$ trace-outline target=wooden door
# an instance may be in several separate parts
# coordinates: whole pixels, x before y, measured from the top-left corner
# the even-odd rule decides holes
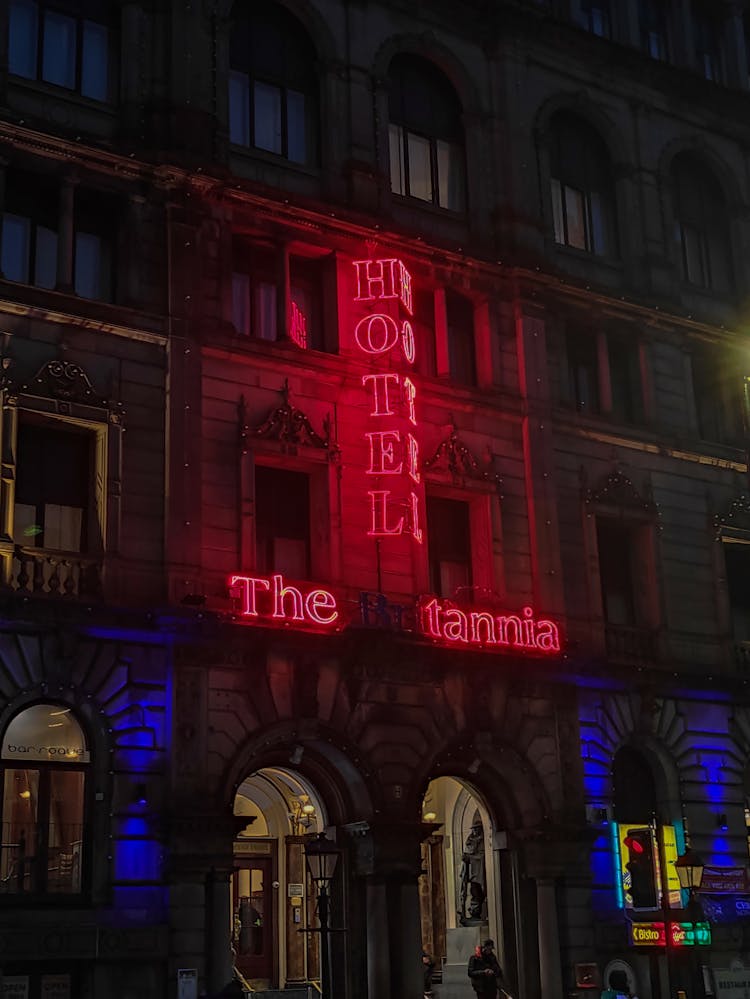
[[[236,965],[246,979],[261,979],[271,982],[274,977],[274,924],[272,874],[272,861],[270,857],[249,858],[240,860],[234,874],[233,896],[234,902],[234,946],[236,954]]]

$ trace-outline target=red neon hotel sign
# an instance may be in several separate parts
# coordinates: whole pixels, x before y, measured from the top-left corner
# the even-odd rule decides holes
[[[415,360],[415,340],[410,318],[413,313],[411,276],[401,260],[391,258],[359,260],[354,263],[358,291],[353,301],[360,303],[378,302],[380,311],[364,315],[355,326],[354,339],[362,355],[386,369],[362,376],[362,384],[370,398],[369,414],[373,428],[365,433],[369,454],[368,476],[392,483],[392,488],[368,488],[370,515],[369,535],[377,538],[395,536],[408,533],[420,544],[423,540],[419,493],[415,490],[421,480],[419,468],[419,446],[416,436],[416,388],[411,378],[390,368],[400,359],[412,366]]]
[[[453,646],[460,645],[501,650],[512,648],[533,652],[556,653],[560,651],[559,629],[554,622],[536,617],[532,608],[524,607],[520,615],[509,613],[498,614],[487,610],[476,610],[459,608],[450,601],[431,596],[421,598],[418,608],[418,623],[421,632],[439,642]]]
[[[230,592],[239,602],[239,614],[255,623],[266,622],[300,627],[333,628],[340,617],[336,597],[330,591],[317,587],[306,589],[285,583],[282,575],[277,573],[270,576],[231,575],[228,580]]]

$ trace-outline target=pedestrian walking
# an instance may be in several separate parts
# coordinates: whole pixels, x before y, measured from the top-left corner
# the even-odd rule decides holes
[[[489,939],[484,941],[481,947],[477,947],[474,954],[469,960],[468,973],[473,988],[477,995],[485,999],[497,999],[503,979],[503,972],[494,953],[494,941]]]
[[[432,999],[433,995],[432,988],[432,983],[435,965],[435,961],[429,953],[423,950],[422,955],[423,978],[424,982],[423,987],[423,993],[424,999]]]

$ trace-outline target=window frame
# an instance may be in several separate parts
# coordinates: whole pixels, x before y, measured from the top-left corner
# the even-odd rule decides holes
[[[93,845],[92,810],[93,776],[95,764],[92,755],[92,740],[78,713],[70,705],[60,702],[43,700],[28,703],[14,712],[7,720],[3,729],[3,741],[9,725],[27,709],[40,705],[71,711],[86,743],[89,754],[89,760],[74,764],[67,764],[49,760],[24,760],[6,759],[0,752],[0,773],[3,795],[0,799],[0,822],[5,825],[4,808],[6,773],[16,771],[39,771],[38,804],[43,804],[41,814],[38,806],[35,822],[37,851],[34,859],[39,872],[38,883],[42,886],[37,890],[0,893],[0,907],[12,906],[17,907],[22,904],[37,905],[42,901],[54,900],[55,905],[68,906],[80,905],[82,900],[90,896],[91,888]],[[51,774],[60,772],[82,774],[83,784],[81,799],[81,829],[82,859],[80,867],[80,889],[74,892],[50,891],[48,887],[49,879],[48,859],[51,804]],[[46,830],[46,836],[41,834]]]
[[[502,541],[502,526],[499,497],[496,489],[485,481],[467,479],[460,489],[455,485],[451,476],[437,467],[428,471],[425,477],[425,494],[424,517],[425,543],[422,547],[422,557],[416,586],[420,592],[431,592],[432,576],[429,530],[427,524],[427,504],[429,499],[448,500],[464,503],[468,509],[470,560],[470,581],[467,585],[471,594],[475,591],[494,594],[504,592],[505,586]]]
[[[731,229],[731,222],[726,194],[720,182],[712,170],[688,152],[677,155],[671,164],[670,175],[674,224],[679,250],[680,279],[685,284],[713,295],[733,295],[736,290],[736,264]],[[722,254],[726,277],[725,284],[718,280],[722,270]],[[697,263],[700,273],[695,280],[693,262]]]
[[[44,0],[21,0],[22,5],[35,8],[36,36],[33,57],[35,71],[33,77],[9,71],[9,75],[16,79],[29,80],[67,92],[85,100],[101,105],[114,105],[117,100],[117,48],[116,44],[117,26],[113,17],[95,19],[78,10],[71,10],[76,4],[65,5],[61,0],[57,3]],[[70,19],[75,25],[75,55],[74,80],[72,86],[44,78],[44,64],[46,21],[48,14],[57,14]],[[105,97],[98,97],[83,93],[83,83],[85,56],[85,27],[87,23],[106,29],[106,70]],[[8,24],[8,42],[10,47],[10,9],[9,5]]]

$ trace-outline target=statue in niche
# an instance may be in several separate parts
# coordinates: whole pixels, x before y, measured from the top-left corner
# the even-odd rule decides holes
[[[459,907],[459,924],[465,926],[483,922],[486,917],[486,869],[483,825],[478,812],[476,812],[464,846],[459,874],[460,878]]]

